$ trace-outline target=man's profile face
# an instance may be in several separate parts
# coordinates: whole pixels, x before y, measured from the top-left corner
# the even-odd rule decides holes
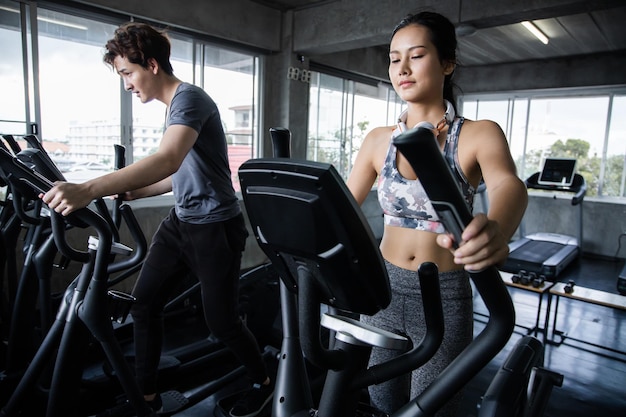
[[[149,60],[149,67],[145,68],[137,64],[132,63],[125,57],[117,56],[113,62],[116,71],[123,80],[125,90],[135,94],[139,98],[142,103],[146,103],[156,98],[154,81],[156,74],[156,67],[153,60]]]

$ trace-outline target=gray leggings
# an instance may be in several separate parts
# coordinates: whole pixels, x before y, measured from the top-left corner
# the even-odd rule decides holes
[[[445,328],[443,340],[437,352],[425,365],[405,376],[369,388],[372,405],[380,410],[390,414],[397,410],[422,392],[473,339],[473,310],[472,291],[466,271],[460,270],[440,273],[440,284]],[[388,307],[373,316],[360,316],[363,322],[386,330],[406,333],[416,345],[422,338],[425,332],[424,315],[421,300],[421,291],[416,271],[403,269],[385,261],[389,275],[392,292],[392,300]],[[378,364],[398,355],[397,351],[374,347],[370,360],[370,365]],[[456,417],[461,396],[460,392],[435,415],[439,417]]]

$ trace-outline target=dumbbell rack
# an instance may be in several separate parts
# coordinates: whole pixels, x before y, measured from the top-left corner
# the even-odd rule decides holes
[[[526,272],[522,270],[515,274],[502,271],[499,272],[504,283],[509,287],[515,288],[531,292],[537,294],[538,299],[535,323],[534,327],[529,327],[516,324],[517,327],[521,327],[527,330],[528,335],[533,334],[536,338],[540,331],[543,335],[543,341],[545,345],[547,337],[549,316],[547,310],[543,322],[543,328],[540,324],[541,319],[544,294],[548,293],[555,283],[547,280],[544,276],[538,274]]]

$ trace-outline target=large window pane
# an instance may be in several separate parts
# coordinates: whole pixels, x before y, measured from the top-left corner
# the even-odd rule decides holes
[[[486,119],[491,120],[497,123],[505,133],[507,133],[509,114],[509,100],[496,100],[492,101],[477,101],[477,106],[475,120]]]
[[[313,73],[310,89],[310,95],[307,158],[313,160],[333,164],[340,174],[347,179],[353,163],[364,138],[372,128],[394,124],[401,111],[401,102],[390,87],[382,83],[377,86],[357,82],[319,73]]]
[[[525,151],[526,123],[526,118],[528,99],[513,99],[511,100],[468,100],[463,102],[463,116],[472,120],[478,120],[482,119],[491,120],[497,123],[503,131],[510,147],[511,154],[516,164],[517,172],[521,177],[523,171]]]
[[[23,75],[21,29],[19,7],[18,3],[0,0],[0,43],[2,47],[2,59],[0,63],[0,84],[2,91],[2,98],[0,102],[0,134],[6,134],[21,135],[29,133],[26,124],[24,87],[25,83]]]
[[[603,183],[603,195],[611,196],[626,197],[626,116],[626,96],[615,96],[613,99],[606,156],[606,166]]]
[[[374,128],[382,126],[387,126],[395,124],[402,109],[402,103],[391,87],[383,84],[375,86],[354,82],[355,87],[354,102],[354,109],[351,123],[347,126],[348,150],[349,154],[347,159],[349,163],[344,170],[346,179],[350,172],[354,161],[364,139],[367,134]]]
[[[103,61],[103,47],[114,31],[115,26],[38,8],[38,30],[41,121],[41,139],[52,156],[67,170],[66,179],[73,181],[83,181],[99,175],[112,169],[114,149],[113,145],[120,142],[120,96],[119,77]],[[73,166],[64,163],[69,159],[74,162]]]
[[[526,119],[528,108],[528,99],[513,99],[512,114],[509,115],[512,119],[509,123],[509,130],[506,132],[511,154],[516,164],[517,171],[518,175],[522,176],[525,157]]]
[[[228,143],[229,160],[231,172],[235,189],[239,191],[238,170],[240,165],[247,160],[254,156],[255,144],[257,140],[257,101],[258,94],[256,90],[257,66],[255,56],[227,50],[206,45],[204,51],[204,88],[216,103],[220,112]]]
[[[120,125],[132,124],[132,133],[125,139],[132,139],[132,160],[127,157],[129,163],[140,159],[156,151],[163,133],[166,107],[156,100],[143,104],[135,97],[120,97],[121,83],[118,75],[102,62],[103,47],[117,27],[77,17],[39,9],[39,34],[42,129],[43,140],[60,144],[49,148],[55,148],[55,157],[72,160],[76,165],[66,175],[69,180],[81,181],[100,175],[113,167],[113,144],[122,143]],[[253,156],[253,145],[255,141],[256,57],[205,45],[199,41],[168,31],[172,46],[171,60],[175,75],[182,80],[202,86],[216,102],[220,111],[229,143],[229,154],[234,182],[239,164]],[[194,74],[194,51],[202,51],[205,58],[202,66],[195,65],[200,74]],[[127,114],[121,114],[121,99],[130,100],[132,110]],[[88,163],[90,169],[83,169]]]
[[[478,101],[476,100],[465,100],[461,102],[462,110],[462,116],[472,120],[477,120],[478,105]]]
[[[192,39],[186,39],[172,33],[168,33],[172,44],[171,62],[176,76],[183,81],[196,84],[204,89],[218,105],[228,143],[229,160],[233,182],[237,191],[239,188],[237,174],[240,165],[253,156],[256,118],[254,114],[256,94],[255,89],[256,66],[254,56],[226,50],[197,42],[204,58],[202,69],[196,66],[203,73],[194,75],[194,51],[197,50]],[[133,139],[134,160],[140,159],[156,151],[159,145],[165,121],[165,106],[159,102],[142,103],[133,95]]]
[[[539,170],[541,162],[545,157],[572,157],[578,160],[577,171],[586,178],[588,186],[587,196],[597,196],[604,143],[608,104],[608,96],[603,97],[584,97],[533,99],[530,103],[529,116],[529,128],[527,138],[525,170],[525,177]]]
[[[578,172],[585,177],[588,186],[587,193],[589,197],[601,196],[616,197],[624,197],[626,185],[626,119],[620,116],[626,112],[626,97],[622,94],[613,95],[608,92],[602,95],[590,90],[587,95],[579,94],[574,96],[550,97],[510,97],[507,115],[503,114],[505,100],[484,98],[466,97],[463,102],[464,115],[468,117],[491,119],[507,126],[505,130],[520,177],[525,178],[540,170],[542,161],[547,157],[575,157],[578,161]],[[502,103],[499,107],[495,103]]]
[[[342,129],[344,122],[347,97],[345,90],[344,82],[341,78],[319,73],[313,73],[310,86],[310,102],[308,134],[307,158],[316,161],[330,163],[338,167],[344,152],[341,142],[343,134]]]

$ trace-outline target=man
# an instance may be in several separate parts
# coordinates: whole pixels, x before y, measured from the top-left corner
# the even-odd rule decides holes
[[[226,141],[218,109],[212,99],[199,87],[183,82],[174,75],[170,60],[170,42],[166,35],[146,24],[129,23],[117,28],[113,38],[107,42],[104,61],[122,77],[125,89],[136,94],[143,104],[155,99],[167,105],[166,128],[157,152],[124,168],[81,184],[59,182],[41,198],[50,208],[63,215],[86,206],[95,198],[113,195],[128,201],[174,191],[175,205],[159,226],[133,291],[136,300],[131,311],[134,321],[136,376],[146,400],[154,410],[159,411],[162,407],[157,385],[157,372],[161,349],[163,320],[162,311],[172,289],[184,274],[192,274],[200,280],[205,320],[212,334],[227,346],[247,368],[253,387],[230,411],[230,417],[253,417],[272,399],[273,388],[255,338],[238,316],[238,286],[241,258],[247,235],[243,216],[231,182]],[[104,415],[123,415],[134,412],[127,402]]]

